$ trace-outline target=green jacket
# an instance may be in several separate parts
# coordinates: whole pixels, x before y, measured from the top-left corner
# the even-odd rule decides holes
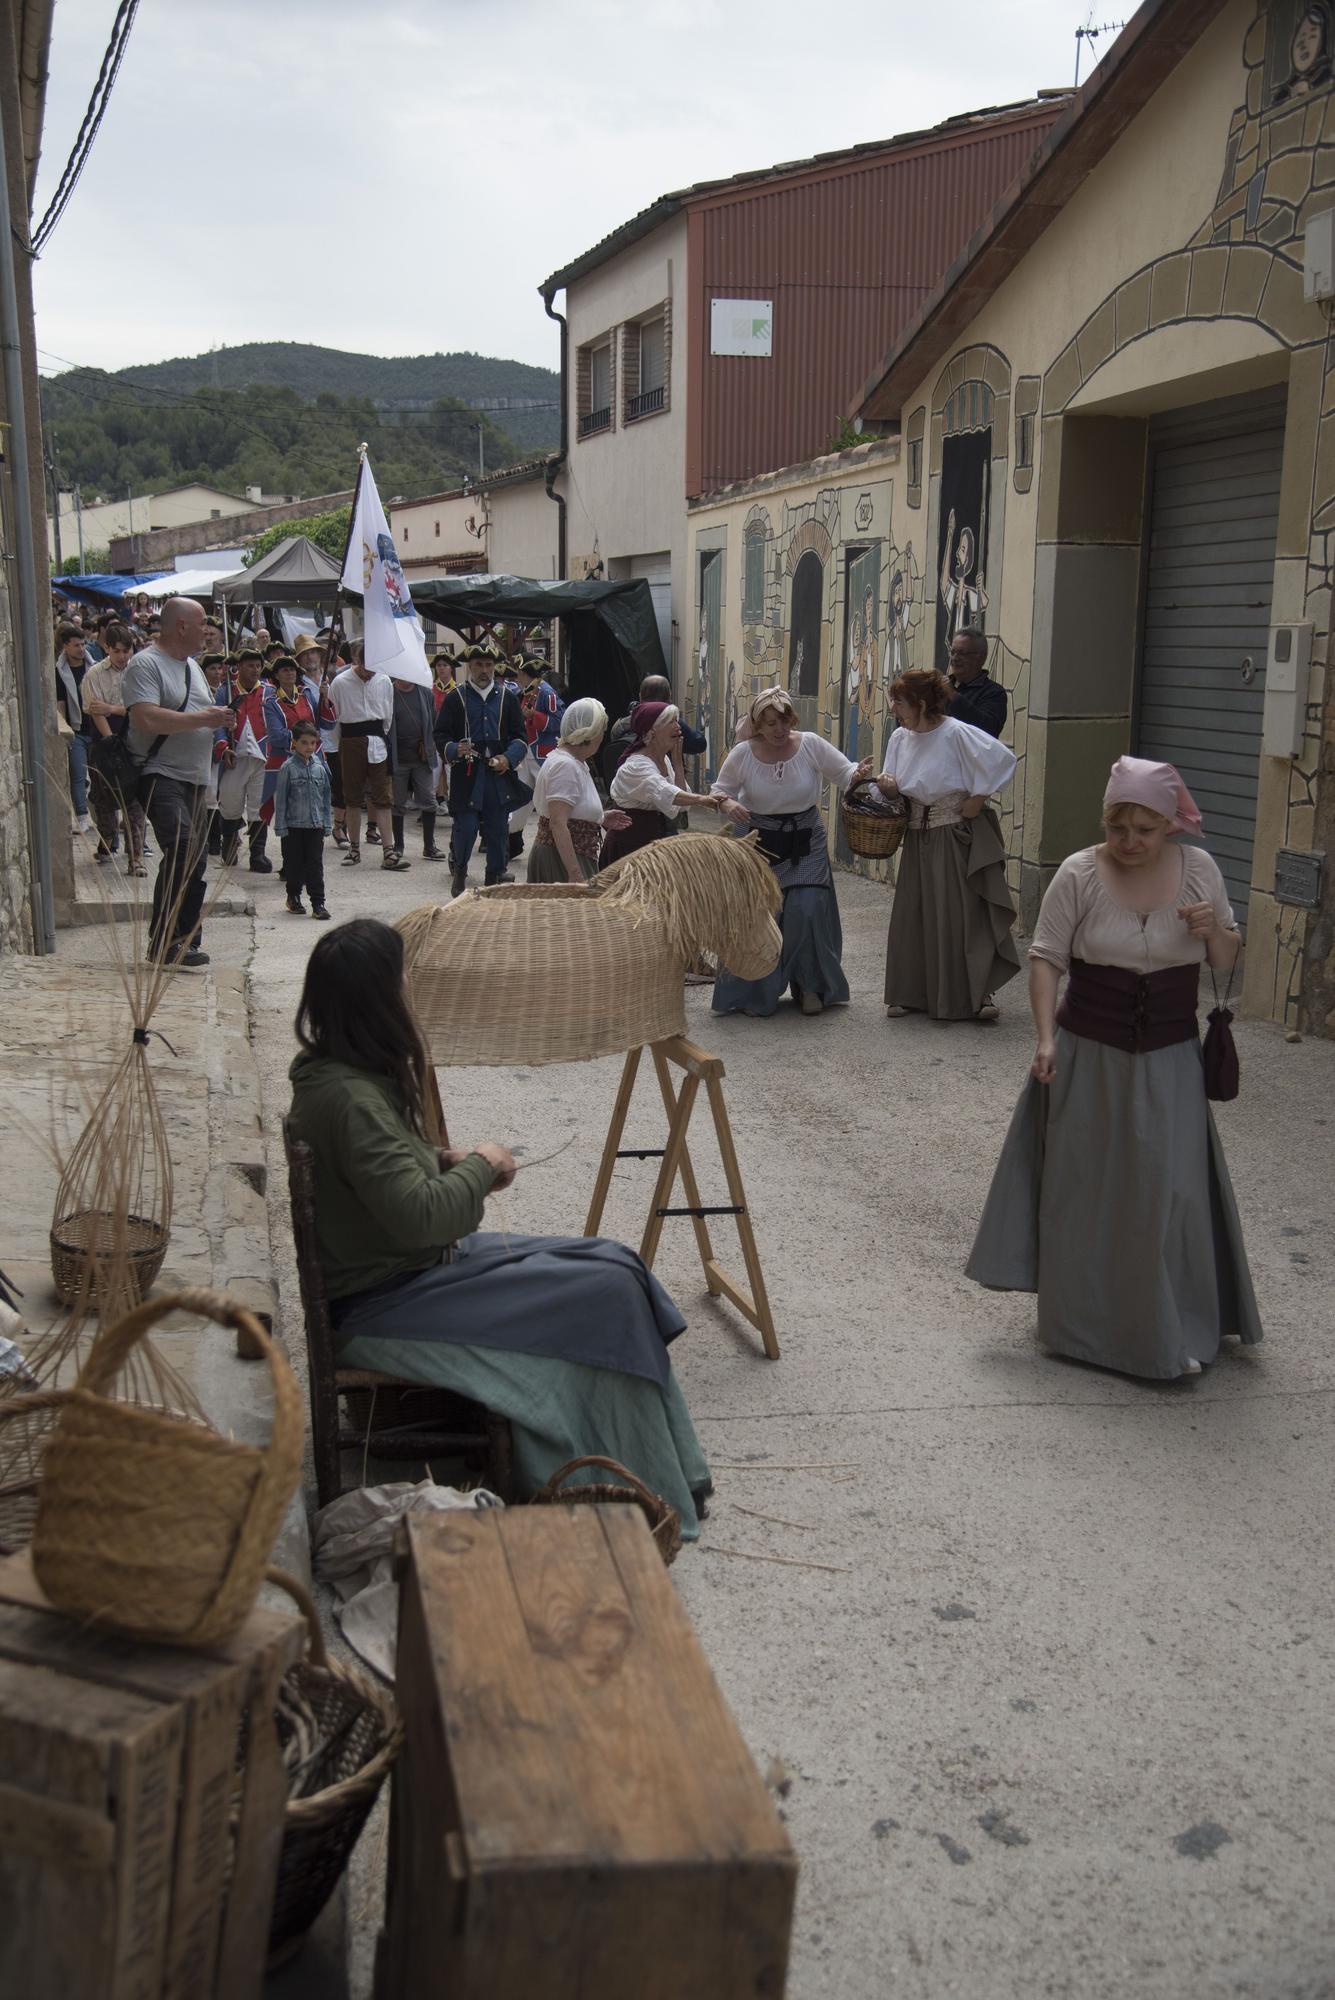
[[[486,1196],[498,1178],[497,1170],[477,1153],[442,1173],[435,1148],[417,1137],[406,1122],[399,1094],[389,1078],[302,1051],[289,1067],[293,1088],[291,1115],[298,1135],[313,1152],[317,1238],[327,1294],[332,1300],[403,1279],[436,1263],[446,1247],[479,1228]]]

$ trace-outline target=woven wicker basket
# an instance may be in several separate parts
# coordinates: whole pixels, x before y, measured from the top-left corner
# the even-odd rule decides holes
[[[32,1548],[35,1574],[54,1606],[144,1640],[203,1647],[227,1637],[252,1610],[281,1518],[300,1477],[303,1429],[299,1392],[290,1368],[256,1319],[240,1305],[207,1290],[186,1290],[151,1300],[100,1332],[73,1388],[8,1399],[4,1415],[52,1407],[59,1413],[44,1454]],[[195,1420],[110,1399],[109,1386],[151,1325],[176,1310],[194,1312],[249,1335],[269,1363],[273,1394],[272,1432],[267,1449],[234,1442]]]
[[[309,1657],[285,1675],[275,1719],[292,1790],[284,1812],[284,1830],[268,1944],[270,1968],[295,1955],[333,1892],[402,1743],[402,1726],[393,1696],[361,1672],[328,1659],[314,1602],[301,1583],[273,1568],[268,1579],[288,1591],[305,1614],[310,1636]]]
[[[849,787],[841,802],[841,819],[845,838],[851,851],[863,859],[885,859],[893,855],[901,844],[907,824],[907,815],[902,799],[884,800],[878,805],[871,804],[873,788],[869,782]]]
[[[80,1300],[91,1306],[98,1297],[97,1274],[100,1266],[115,1264],[119,1291],[129,1291],[133,1304],[144,1300],[160,1272],[168,1248],[169,1230],[160,1224],[134,1214],[123,1219],[105,1211],[85,1211],[60,1217],[49,1232],[54,1287],[62,1303],[68,1307]]]
[[[681,1545],[680,1517],[676,1509],[654,1493],[623,1465],[612,1459],[594,1455],[577,1458],[557,1469],[539,1491],[533,1495],[531,1504],[636,1504],[643,1510],[655,1544],[665,1565],[670,1566],[679,1552]],[[563,1484],[571,1475],[586,1467],[599,1467],[615,1475],[618,1483],[582,1483],[568,1487]]]

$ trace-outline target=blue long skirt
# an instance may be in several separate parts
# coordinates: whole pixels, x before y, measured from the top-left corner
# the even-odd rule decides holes
[[[799,861],[777,864],[773,870],[784,897],[778,920],[783,942],[779,965],[766,978],[748,982],[721,968],[715,985],[712,1012],[743,1011],[759,1015],[773,1015],[786,991],[813,993],[827,1006],[847,1004],[850,990],[842,966],[842,928],[830,863],[828,845],[818,807],[796,816],[797,828],[813,830],[811,851]],[[752,815],[751,828],[778,828],[783,822],[776,816]]]

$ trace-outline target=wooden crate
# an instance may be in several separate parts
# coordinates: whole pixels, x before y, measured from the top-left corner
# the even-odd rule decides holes
[[[87,1628],[50,1610],[23,1554],[0,1563],[0,1993],[30,2000],[254,2000],[261,1987],[287,1791],[272,1717],[278,1683],[304,1647],[304,1625],[296,1618],[257,1610],[231,1640],[205,1652],[149,1646]],[[240,1824],[234,1854],[229,1821],[240,1786]]]
[[[403,1558],[397,1687],[407,1740],[394,1780],[386,1922],[378,1963],[377,2000],[428,2000],[737,2000],[784,1993],[797,1865],[794,1853],[636,1507],[581,1504],[409,1520]]]

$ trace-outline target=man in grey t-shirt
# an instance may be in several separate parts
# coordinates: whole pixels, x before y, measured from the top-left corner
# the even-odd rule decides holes
[[[205,891],[206,850],[205,841],[206,789],[212,758],[213,732],[230,721],[230,709],[215,706],[207,682],[192,656],[201,642],[205,619],[201,605],[178,597],[163,604],[158,639],[131,658],[122,685],[130,748],[145,759],[143,799],[161,854],[150,921],[150,949],[153,955],[190,968],[209,963],[197,936]]]

